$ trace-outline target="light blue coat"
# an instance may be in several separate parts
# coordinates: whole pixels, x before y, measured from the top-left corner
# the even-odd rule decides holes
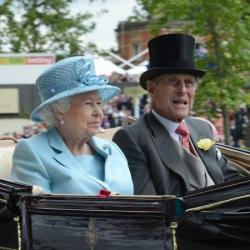
[[[133,185],[126,158],[122,152],[114,142],[108,141],[95,137],[91,138],[89,143],[98,155],[103,157],[105,161],[104,168],[104,182],[86,173],[65,144],[57,129],[52,128],[45,132],[41,133],[30,138],[21,140],[16,146],[13,157],[12,180],[14,181],[41,186],[45,192],[52,193],[85,194],[98,194],[101,189],[107,189],[113,192],[117,192],[123,195],[133,195]]]

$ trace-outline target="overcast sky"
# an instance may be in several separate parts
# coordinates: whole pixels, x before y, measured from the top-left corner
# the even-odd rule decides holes
[[[96,15],[93,21],[96,22],[96,27],[94,31],[88,34],[87,34],[86,38],[88,42],[93,42],[97,44],[101,48],[105,49],[109,49],[117,46],[115,29],[120,21],[126,21],[127,17],[131,15],[133,11],[133,9],[136,5],[136,0],[104,0],[106,1],[100,0],[94,1],[93,3],[89,3],[89,0],[78,0],[72,4],[72,12],[85,12],[87,10],[93,14],[97,12],[101,9],[107,9],[108,13],[103,14],[101,17]]]
[[[73,13],[80,12],[84,13],[88,11],[95,15],[95,19],[94,17],[93,20],[96,24],[95,30],[86,36],[87,41],[96,43],[99,47],[105,49],[109,49],[117,46],[115,30],[117,26],[120,21],[126,21],[127,17],[131,15],[133,11],[133,9],[136,5],[136,0],[96,0],[92,3],[88,0],[76,0],[71,4]],[[101,16],[99,16],[96,13],[102,9],[106,9],[109,11]],[[0,0],[0,4],[4,1]]]

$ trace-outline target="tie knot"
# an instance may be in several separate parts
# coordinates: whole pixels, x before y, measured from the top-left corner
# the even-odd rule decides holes
[[[183,137],[187,137],[185,136],[189,135],[189,131],[185,124],[183,123],[181,123],[177,128],[175,131],[175,132]]]

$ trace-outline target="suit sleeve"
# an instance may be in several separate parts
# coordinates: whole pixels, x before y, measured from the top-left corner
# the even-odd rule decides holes
[[[229,181],[235,179],[244,177],[244,174],[236,167],[234,163],[226,158],[227,157],[222,156],[219,161],[220,166],[222,170],[224,177],[224,179],[225,181]]]
[[[134,184],[134,188],[135,194],[144,195],[142,194],[152,195],[156,194],[156,192],[151,176],[149,169],[149,164],[146,156],[137,141],[127,129],[121,129],[114,135],[113,140],[121,149],[125,155],[127,159],[131,173],[133,182]]]
[[[11,179],[14,181],[28,184],[40,186],[44,192],[51,192],[50,185],[49,177],[45,167],[41,159],[36,151],[36,147],[33,146],[25,140],[21,140],[17,145],[14,152],[13,157],[13,163],[11,175]]]

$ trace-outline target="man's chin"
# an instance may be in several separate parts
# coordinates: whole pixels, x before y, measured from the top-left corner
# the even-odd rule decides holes
[[[184,119],[189,115],[188,113],[184,113],[182,114],[176,115],[176,117],[175,118],[177,122],[180,122]]]

